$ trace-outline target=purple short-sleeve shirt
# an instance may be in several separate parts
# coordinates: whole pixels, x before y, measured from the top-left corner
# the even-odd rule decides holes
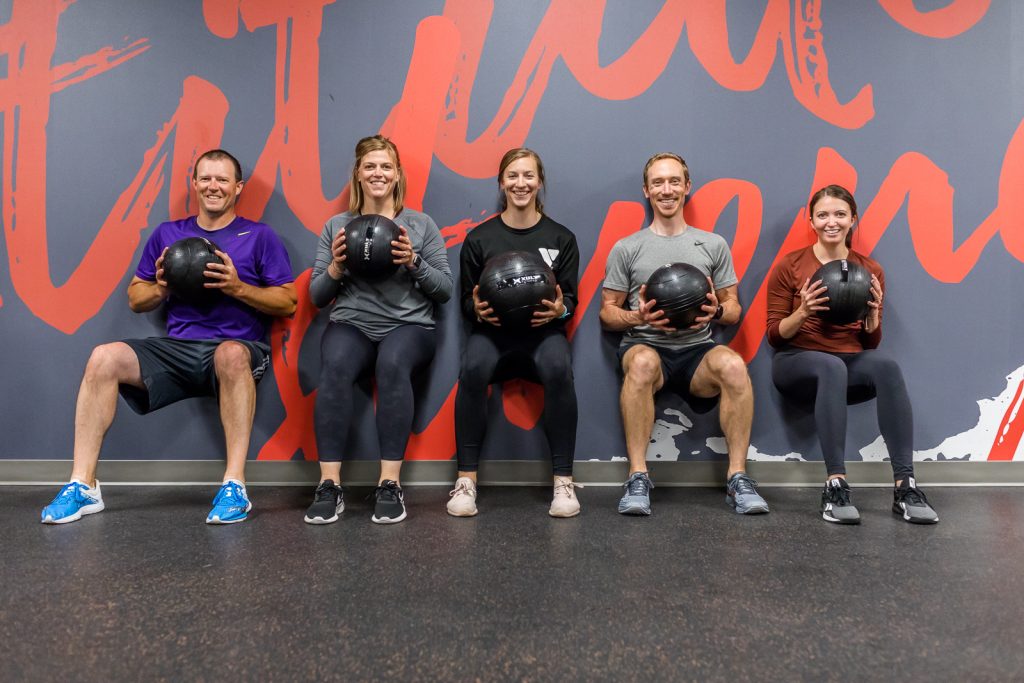
[[[238,217],[227,227],[210,231],[197,226],[196,216],[180,220],[162,223],[154,231],[146,243],[135,274],[141,279],[152,282],[156,279],[155,263],[164,249],[179,240],[188,237],[204,237],[215,243],[220,249],[229,255],[242,281],[258,287],[280,286],[294,281],[288,254],[284,245],[275,232],[267,225]],[[268,317],[246,304],[229,296],[221,296],[209,307],[195,307],[171,294],[166,303],[168,337],[180,339],[243,339],[251,341],[265,340]]]

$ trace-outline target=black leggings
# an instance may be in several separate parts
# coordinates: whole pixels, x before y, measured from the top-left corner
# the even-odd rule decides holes
[[[401,325],[377,343],[350,324],[330,322],[321,339],[322,363],[314,412],[316,440],[320,462],[340,462],[347,442],[351,423],[354,385],[361,376],[372,370],[376,379],[377,393],[376,425],[382,460],[402,460],[412,428],[414,409],[412,375],[418,370],[427,366],[434,356],[436,345],[435,331],[413,325]]]
[[[561,330],[548,330],[530,333],[517,338],[476,332],[470,335],[465,345],[455,408],[455,417],[458,471],[476,472],[487,425],[487,390],[490,383],[518,377],[539,381],[544,390],[543,423],[552,457],[553,474],[563,476],[572,476],[577,423],[577,406],[570,348],[567,338]]]
[[[912,453],[913,423],[912,410],[902,373],[896,362],[877,350],[867,350],[853,354],[835,354],[817,351],[789,349],[775,353],[771,373],[775,385],[783,395],[804,403],[813,403],[815,422],[828,475],[845,474],[845,448],[848,399],[859,400],[875,397],[879,429],[888,449],[895,478],[900,480],[913,475],[913,457]]]

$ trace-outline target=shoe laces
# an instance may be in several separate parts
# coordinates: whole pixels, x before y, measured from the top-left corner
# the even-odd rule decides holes
[[[77,482],[69,482],[60,490],[53,500],[51,504],[54,504],[64,502],[69,496],[76,501],[82,501],[86,498],[82,492],[83,485],[82,485]]]
[[[245,499],[244,491],[241,486],[233,482],[226,482],[220,489],[214,501],[214,505],[242,506]]]
[[[850,492],[849,488],[841,485],[842,484],[833,486],[830,482],[826,487],[828,500],[835,505],[842,507],[851,505]]]
[[[565,480],[554,485],[554,496],[563,495],[569,498],[575,497],[574,488],[584,488],[584,486],[571,480]]]
[[[396,501],[400,500],[400,496],[401,490],[397,483],[388,479],[387,481],[381,483],[375,490],[375,497],[377,500],[392,501]]]
[[[638,496],[647,495],[650,489],[654,488],[653,483],[645,473],[636,473],[623,485],[626,489],[629,496]]]
[[[324,480],[316,489],[314,497],[314,502],[321,502],[333,499],[337,494],[339,487]]]
[[[731,486],[735,494],[740,494],[747,495],[752,494],[756,495],[756,482],[748,476],[744,474],[740,474],[733,477]]]
[[[464,482],[459,481],[456,485],[454,489],[449,492],[449,497],[454,497],[458,495],[464,495],[475,496],[476,492],[475,488],[471,487]]]
[[[912,506],[927,506],[928,504],[927,499],[924,493],[915,487],[909,487],[897,489],[899,501],[904,502]]]

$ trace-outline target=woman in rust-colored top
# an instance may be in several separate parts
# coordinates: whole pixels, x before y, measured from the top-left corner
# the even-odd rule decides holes
[[[878,262],[851,249],[853,231],[858,219],[856,204],[851,193],[839,185],[829,185],[816,192],[808,204],[810,226],[817,236],[816,244],[784,255],[772,273],[768,289],[768,340],[776,350],[772,371],[774,384],[784,396],[813,406],[816,426],[827,471],[827,480],[822,493],[821,510],[824,520],[837,523],[858,524],[861,516],[850,500],[850,489],[846,481],[845,450],[848,397],[876,397],[880,431],[890,454],[895,483],[893,511],[909,522],[927,524],[939,521],[923,493],[915,485],[912,452],[912,410],[902,373],[895,361],[880,351],[884,273]],[[828,298],[821,280],[810,280],[822,265],[841,258],[861,266],[871,273],[871,296],[866,317],[849,324],[832,324],[815,314],[828,310]]]

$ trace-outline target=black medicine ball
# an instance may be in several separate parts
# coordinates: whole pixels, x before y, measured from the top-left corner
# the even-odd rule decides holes
[[[177,241],[170,246],[165,254],[162,266],[164,279],[174,295],[194,305],[205,305],[214,301],[221,293],[215,289],[208,289],[203,286],[207,281],[216,282],[216,280],[207,280],[203,273],[207,268],[206,263],[223,263],[222,259],[214,253],[219,247],[208,239],[201,237],[188,237]]]
[[[391,242],[400,238],[400,228],[395,222],[385,216],[374,214],[365,214],[355,218],[345,226],[345,241],[346,245],[344,267],[356,277],[369,280],[384,280],[396,273],[399,267],[393,261]]]
[[[707,295],[711,290],[705,274],[699,269],[687,263],[671,263],[656,269],[649,278],[646,284],[646,300],[655,299],[654,311],[663,311],[670,322],[670,326],[677,329],[684,329],[694,324],[696,318],[706,314],[700,307],[709,303]]]
[[[866,269],[846,259],[838,259],[822,265],[811,278],[811,284],[820,279],[827,290],[824,295],[830,299],[826,302],[828,310],[817,312],[818,316],[834,325],[846,325],[865,318],[869,311],[868,302],[872,300],[871,288],[871,273]]]
[[[556,279],[552,270],[542,259],[539,254],[521,251],[512,251],[494,256],[486,262],[480,276],[478,297],[489,303],[504,328],[528,327],[535,311],[543,309],[542,300],[554,301],[556,297]]]

